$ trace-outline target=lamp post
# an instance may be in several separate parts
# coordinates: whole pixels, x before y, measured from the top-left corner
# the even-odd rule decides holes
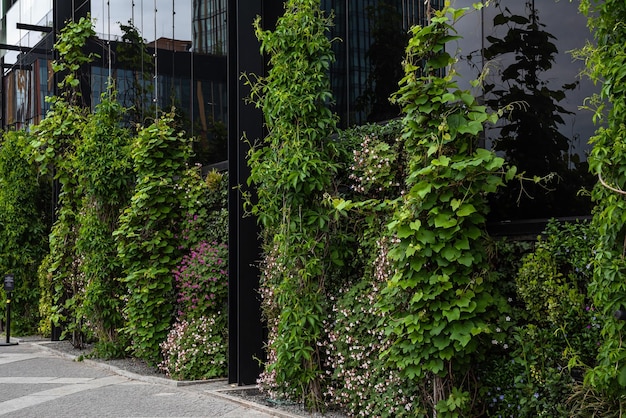
[[[16,345],[19,343],[10,341],[10,315],[11,299],[11,295],[15,285],[14,278],[14,274],[7,274],[4,278],[4,288],[7,295],[6,306],[6,343],[0,343],[0,346]]]

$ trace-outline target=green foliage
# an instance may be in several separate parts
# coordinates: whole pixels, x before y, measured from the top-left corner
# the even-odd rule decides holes
[[[441,411],[444,416],[461,416],[470,405],[459,380],[468,370],[473,353],[479,349],[479,335],[490,332],[487,313],[494,300],[490,292],[490,278],[486,271],[487,259],[482,241],[488,208],[486,196],[496,191],[504,182],[503,159],[476,145],[484,124],[495,121],[497,115],[489,115],[469,92],[458,89],[453,69],[442,75],[440,71],[454,62],[445,48],[446,43],[456,38],[452,25],[465,11],[445,8],[434,15],[430,26],[413,28],[405,63],[405,74],[398,92],[394,97],[405,112],[403,138],[407,156],[407,174],[403,186],[406,191],[400,199],[388,228],[394,237],[389,254],[396,272],[383,291],[378,306],[388,317],[385,327],[391,345],[382,353],[387,361],[418,385],[423,386],[422,404]]]
[[[262,277],[265,313],[270,328],[268,362],[263,379],[283,396],[294,398],[315,409],[321,407],[323,374],[319,350],[326,308],[325,286],[332,268],[328,255],[332,253],[330,235],[332,224],[323,202],[323,194],[331,190],[333,176],[338,170],[334,161],[335,147],[330,137],[336,126],[336,118],[327,107],[332,98],[327,72],[333,59],[330,40],[326,37],[331,20],[323,14],[318,1],[310,0],[290,0],[285,3],[285,14],[279,18],[274,31],[264,31],[258,18],[255,23],[255,32],[261,43],[261,52],[268,54],[270,67],[267,77],[247,79],[251,87],[251,101],[263,111],[269,134],[263,141],[253,147],[249,156],[250,181],[255,187],[259,199],[251,208],[263,227],[265,266]]]
[[[333,372],[328,391],[329,400],[336,406],[357,416],[398,417],[409,417],[426,416],[419,403],[419,388],[410,380],[404,378],[400,371],[381,359],[381,354],[389,344],[380,322],[386,318],[375,306],[388,277],[392,274],[390,264],[387,258],[387,243],[382,239],[378,244],[378,250],[371,253],[379,255],[369,263],[371,270],[366,272],[364,279],[352,287],[342,295],[333,308],[333,319],[328,321],[330,328],[327,348],[329,368]]]
[[[468,92],[454,90],[453,73],[445,77],[437,77],[435,71],[448,64],[451,59],[441,46],[451,39],[444,12],[433,20],[434,24],[424,29],[416,28],[409,44],[404,85],[396,97],[407,114],[402,146],[407,152],[407,172],[402,186],[410,189],[398,203],[393,220],[389,224],[389,231],[396,235],[390,257],[396,264],[397,272],[383,292],[379,306],[392,317],[386,328],[392,343],[383,353],[394,367],[410,378],[421,380],[424,385],[431,385],[443,396],[438,399],[426,395],[421,401],[444,414],[461,414],[469,407],[466,393],[449,383],[447,395],[436,373],[453,371],[443,364],[454,357],[461,364],[476,346],[470,343],[474,335],[487,330],[486,323],[478,318],[492,302],[479,275],[485,258],[480,251],[470,249],[471,243],[482,236],[478,226],[484,223],[485,203],[482,195],[493,191],[501,184],[503,160],[475,147],[477,134],[489,117]],[[449,10],[453,16],[459,17],[463,12]],[[425,386],[422,393],[434,393]],[[406,351],[417,354],[408,358]],[[398,300],[406,300],[406,304],[398,304]],[[423,383],[429,375],[431,383]],[[424,58],[425,68],[420,64]]]
[[[85,284],[84,277],[80,270],[82,259],[75,248],[78,235],[77,217],[80,211],[81,203],[76,172],[76,150],[81,142],[83,129],[87,122],[88,109],[80,104],[80,67],[92,60],[93,56],[84,54],[83,49],[88,38],[94,35],[91,20],[82,18],[77,22],[68,22],[58,37],[55,47],[59,54],[59,58],[53,65],[54,71],[63,75],[60,87],[64,90],[61,96],[48,98],[50,109],[41,123],[33,128],[34,135],[29,145],[30,159],[38,166],[40,174],[52,176],[59,189],[55,210],[56,219],[50,234],[50,255],[47,275],[41,272],[40,281],[48,277],[51,281],[48,285],[52,296],[51,319],[55,324],[65,326],[65,332],[71,333],[74,346],[82,346],[85,330],[82,316],[78,309],[82,304]]]
[[[36,331],[41,335],[46,337],[50,337],[52,333],[52,312],[53,298],[52,279],[52,275],[49,271],[49,267],[52,256],[48,253],[41,262],[37,270],[38,287],[40,294],[38,306],[40,320]]]
[[[77,147],[74,161],[81,199],[77,222],[78,232],[75,251],[81,256],[80,272],[84,279],[85,286],[81,297],[82,303],[76,307],[76,316],[85,318],[89,325],[90,332],[97,338],[96,353],[102,348],[107,353],[98,353],[104,357],[121,356],[124,352],[124,347],[114,348],[118,341],[117,329],[123,326],[121,298],[124,292],[124,287],[119,280],[123,273],[121,264],[117,256],[117,248],[112,233],[117,228],[118,218],[123,208],[128,204],[132,185],[131,168],[129,155],[130,135],[127,129],[122,128],[121,122],[124,110],[116,101],[115,94],[111,91],[103,96],[94,113],[90,115],[82,132],[82,139]]]
[[[182,249],[191,248],[173,271],[176,294],[177,321],[170,330],[166,340],[160,344],[163,360],[158,366],[173,378],[180,380],[194,380],[226,376],[227,356],[228,249],[227,244],[227,175],[213,171],[209,172],[203,180],[197,168],[187,170],[179,188],[184,191],[187,216],[183,226],[180,241]]]
[[[39,320],[38,304],[39,294],[39,287],[37,283],[37,267],[47,251],[47,242],[45,238],[49,227],[49,221],[46,211],[44,199],[49,194],[49,186],[44,179],[38,179],[36,168],[29,163],[25,150],[31,138],[28,133],[21,131],[11,131],[4,133],[0,146],[0,278],[10,271],[15,277],[15,289],[12,293],[12,329],[15,334],[27,334],[35,331]],[[6,297],[3,286],[0,292],[0,306],[4,307]]]
[[[533,252],[523,258],[521,267],[516,278],[516,283],[519,294],[526,305],[531,320],[541,324],[549,323],[558,324],[566,317],[570,315],[573,308],[578,311],[584,306],[586,298],[586,286],[592,275],[592,255],[589,244],[594,242],[595,235],[590,232],[588,224],[574,223],[566,224],[562,227],[552,219],[546,227],[547,241],[540,237]]]
[[[81,17],[78,22],[68,21],[61,30],[56,42],[53,48],[59,53],[59,59],[53,62],[52,67],[53,71],[63,75],[63,77],[57,86],[62,90],[61,96],[71,104],[78,104],[82,95],[81,90],[81,80],[83,76],[84,66],[99,56],[94,53],[85,54],[84,48],[88,40],[96,35],[90,17]]]
[[[125,312],[127,322],[124,329],[130,339],[132,352],[139,357],[157,364],[160,354],[159,345],[166,337],[174,311],[173,301],[174,289],[171,272],[182,256],[177,237],[183,205],[184,194],[176,181],[184,175],[186,168],[185,162],[190,152],[190,144],[183,133],[177,133],[173,127],[173,114],[166,114],[150,125],[141,129],[131,146],[131,156],[136,177],[136,184],[130,205],[121,215],[118,228],[114,233],[118,246],[118,255],[124,267],[125,275],[123,279],[128,291]]]
[[[79,296],[83,287],[83,281],[79,271],[80,260],[75,251],[75,244],[77,235],[76,220],[80,201],[77,188],[77,179],[75,175],[73,161],[75,150],[81,136],[81,132],[86,121],[86,110],[78,106],[69,104],[61,98],[56,97],[49,100],[51,108],[42,122],[33,128],[34,134],[29,146],[31,160],[38,166],[41,175],[51,174],[55,183],[59,188],[56,210],[56,218],[49,237],[50,255],[49,274],[52,297],[51,319],[56,325],[66,324],[66,331],[71,333],[74,345],[83,345],[81,318],[77,318],[75,309],[81,302]]]
[[[387,256],[389,241],[385,226],[393,212],[394,203],[384,199],[398,196],[402,190],[398,184],[405,176],[403,163],[406,159],[400,134],[401,126],[398,120],[382,125],[366,125],[339,132],[337,141],[344,146],[348,157],[342,162],[349,170],[338,180],[346,185],[342,187],[344,197],[331,198],[331,211],[355,242],[345,240],[342,249],[346,262],[340,267],[344,278],[339,287],[341,291],[326,322],[328,338],[327,351],[327,367],[332,374],[327,391],[330,404],[356,416],[418,416],[423,413],[415,385],[379,356],[389,344],[382,325],[385,318],[375,306],[386,283],[393,273]],[[382,151],[385,155],[384,159],[380,159]]]
[[[184,197],[183,206],[187,217],[182,226],[181,239],[180,245],[186,249],[190,249],[202,242],[228,243],[228,174],[215,171],[210,171],[203,180],[199,166],[188,168],[179,181],[179,188]]]
[[[590,170],[602,180],[593,190],[592,198],[596,204],[593,222],[599,236],[594,263],[594,280],[588,287],[603,324],[602,338],[598,356],[598,366],[587,375],[586,381],[599,392],[611,397],[624,393],[626,385],[626,353],[621,344],[626,323],[612,318],[613,312],[626,306],[626,295],[623,278],[626,271],[626,263],[624,257],[624,235],[626,220],[626,201],[621,191],[626,187],[626,174],[622,168],[626,162],[624,150],[626,142],[626,53],[624,46],[626,39],[626,4],[618,0],[599,2],[584,0],[581,4],[581,10],[590,17],[588,21],[596,42],[596,46],[589,44],[580,52],[586,61],[587,70],[593,81],[602,83],[600,95],[594,102],[596,106],[594,120],[604,124],[590,140],[593,146],[589,159]]]
[[[533,251],[524,256],[515,279],[517,296],[508,299],[514,309],[507,312],[505,322],[501,322],[493,335],[491,355],[487,356],[480,373],[482,384],[481,393],[490,416],[505,416],[534,417],[539,416],[570,417],[573,407],[584,407],[584,399],[575,399],[585,371],[594,366],[600,334],[601,321],[598,313],[586,296],[592,273],[593,247],[597,238],[593,226],[586,222],[558,223],[552,219],[547,225],[543,235],[538,240]],[[517,304],[518,297],[524,304]]]

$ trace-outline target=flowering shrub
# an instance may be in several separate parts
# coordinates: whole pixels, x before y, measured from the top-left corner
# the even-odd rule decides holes
[[[383,126],[378,126],[375,130],[370,127],[363,127],[357,131],[363,132],[362,142],[359,147],[353,150],[353,162],[350,169],[351,190],[363,196],[375,198],[396,197],[400,194],[403,183],[403,169],[405,165],[405,157],[401,152],[403,145],[399,132],[401,126],[397,121],[393,121]],[[367,128],[370,128],[368,133]]]
[[[329,343],[327,349],[331,379],[327,394],[332,403],[353,416],[399,417],[404,416],[415,417],[420,411],[416,386],[400,375],[399,370],[391,368],[381,359],[381,354],[390,346],[380,325],[381,314],[374,306],[380,294],[380,287],[384,285],[390,273],[390,264],[386,257],[386,247],[382,240],[379,244],[379,255],[374,264],[374,279],[361,281],[342,296],[333,308],[334,319],[329,336]]]
[[[228,247],[224,244],[200,242],[182,260],[173,272],[177,292],[178,318],[164,342],[160,344],[163,360],[158,366],[169,376],[178,380],[200,380],[224,376],[226,372],[227,356],[227,320],[228,274],[227,267]]]
[[[191,321],[183,320],[176,323],[169,333],[166,340],[161,345],[164,360],[159,364],[159,368],[174,380],[202,380],[225,376],[227,371],[227,360],[226,317],[220,312],[206,316],[202,316]]]
[[[178,318],[190,320],[226,311],[228,292],[228,272],[227,268],[228,248],[226,244],[202,242],[190,250],[189,254],[184,256],[182,260],[173,273],[177,290]]]

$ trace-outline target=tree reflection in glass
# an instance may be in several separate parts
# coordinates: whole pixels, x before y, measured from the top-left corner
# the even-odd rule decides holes
[[[564,116],[574,114],[560,104],[569,92],[577,87],[577,80],[569,80],[556,88],[545,73],[553,67],[558,50],[556,44],[557,40],[540,21],[538,12],[533,1],[527,1],[524,15],[512,13],[510,9],[496,1],[498,12],[493,19],[494,35],[486,37],[487,46],[483,49],[483,56],[488,63],[488,68],[502,67],[497,76],[488,78],[484,85],[485,103],[493,109],[505,109],[502,121],[488,136],[495,150],[503,152],[510,163],[518,166],[518,173],[524,172],[526,177],[532,179],[543,178],[550,181],[539,183],[528,181],[521,184],[513,182],[493,200],[493,219],[543,218],[547,217],[588,214],[591,204],[588,198],[578,193],[582,186],[590,187],[591,177],[587,171],[587,164],[571,151],[571,144],[576,138],[563,135]]]

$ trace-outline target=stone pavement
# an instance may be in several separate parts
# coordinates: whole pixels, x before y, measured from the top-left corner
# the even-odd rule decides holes
[[[0,346],[0,417],[73,417],[204,417],[227,418],[265,418],[269,417],[296,418],[293,414],[272,409],[228,394],[232,388],[223,380],[194,385],[180,386],[167,379],[141,376],[92,361],[75,361],[63,354],[46,349],[45,345],[26,341],[12,346]]]

